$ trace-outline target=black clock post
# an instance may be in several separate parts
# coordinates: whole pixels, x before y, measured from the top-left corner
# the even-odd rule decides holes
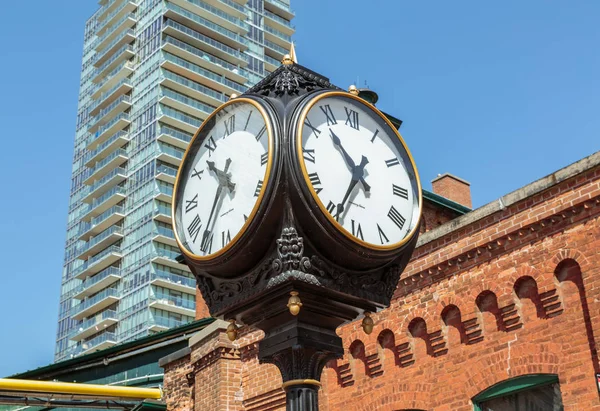
[[[369,334],[374,327],[370,314],[388,306],[400,276],[416,245],[421,208],[420,186],[413,165],[404,167],[414,173],[414,214],[409,231],[397,246],[379,250],[366,248],[348,238],[320,210],[309,192],[310,188],[300,172],[297,153],[297,133],[302,111],[312,99],[325,92],[336,91],[351,96],[330,83],[328,79],[292,61],[287,55],[282,66],[241,96],[261,103],[268,113],[273,132],[273,162],[269,171],[269,181],[254,215],[227,250],[214,258],[194,259],[185,253],[184,258],[196,277],[200,291],[212,315],[230,321],[227,336],[235,340],[238,327],[245,324],[265,331],[265,337],[259,344],[259,361],[276,365],[282,374],[288,410],[317,410],[321,371],[326,363],[343,355],[342,340],[336,333],[336,327],[362,317],[363,329]],[[178,176],[174,196],[174,217],[183,200],[177,186],[186,178],[187,153]],[[174,218],[175,231],[181,233],[185,227],[178,227],[178,219]],[[195,138],[202,138],[201,129]]]

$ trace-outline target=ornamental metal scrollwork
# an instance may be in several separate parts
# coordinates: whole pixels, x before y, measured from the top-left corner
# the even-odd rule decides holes
[[[294,227],[287,227],[282,230],[282,233],[280,238],[276,240],[277,246],[277,251],[279,258],[274,259],[272,265],[273,271],[278,274],[290,270],[298,270],[307,272],[311,269],[311,264],[309,258],[304,256],[304,247],[303,238],[299,235]]]

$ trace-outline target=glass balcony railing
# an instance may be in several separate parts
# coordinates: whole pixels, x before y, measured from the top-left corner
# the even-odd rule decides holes
[[[272,42],[265,39],[264,42],[265,46],[274,50],[283,55],[287,54],[289,52],[285,48],[278,45]]]
[[[158,135],[165,134],[185,142],[188,143],[190,142],[193,136],[191,135],[164,125],[160,125]]]
[[[160,152],[177,158],[182,160],[184,153],[184,151],[176,149],[172,147],[164,145],[159,143],[159,148]]]
[[[264,58],[264,60],[268,63],[277,67],[281,65],[281,62],[269,56],[265,55]]]
[[[100,301],[105,299],[109,297],[118,297],[118,292],[116,288],[108,288],[88,299],[84,300],[79,304],[75,306],[71,309],[71,317],[83,311],[96,304]]]
[[[207,115],[211,114],[214,110],[214,108],[200,102],[194,99],[188,97],[176,92],[169,89],[163,88],[161,91],[161,96],[168,97],[174,100],[186,105],[194,108],[207,114]]]
[[[264,10],[264,12],[265,16],[271,19],[276,21],[281,24],[290,28],[290,29],[294,29],[294,27],[291,23],[291,22],[267,10]]]
[[[99,24],[98,30],[100,31],[105,28],[106,24],[111,21],[113,17],[119,14],[124,8],[128,6],[128,3],[134,3],[138,4],[137,3],[136,1],[129,0],[131,1],[125,1],[122,5],[112,12],[109,16],[105,17],[100,25]]]
[[[158,192],[165,195],[172,196],[173,192],[173,187],[163,186],[165,185],[160,184],[158,187]]]
[[[114,214],[118,213],[119,214],[125,214],[124,208],[122,206],[116,205],[115,205],[104,212],[98,216],[92,219],[89,227],[88,230],[94,227],[103,222],[107,219]]]
[[[188,323],[191,321],[186,320],[182,320],[169,317],[159,316],[155,315],[151,321],[151,323],[153,323],[156,325],[168,328],[174,328]]]
[[[241,93],[245,92],[247,88],[240,84],[232,81],[228,79],[221,75],[215,73],[211,71],[205,69],[195,64],[191,63],[168,52],[164,52],[163,54],[166,60],[172,63],[185,68],[201,76],[212,80],[216,82],[224,85],[228,87]]]
[[[196,285],[196,281],[195,279],[176,274],[161,270],[157,270],[150,276],[154,279],[161,279],[176,284],[180,284],[184,286],[190,287],[195,289]]]
[[[71,337],[80,333],[85,330],[98,324],[104,320],[109,319],[118,319],[116,310],[106,310],[87,320],[83,322],[75,329],[69,333],[70,338]]]
[[[115,52],[112,57],[105,62],[99,67],[98,66],[97,72],[100,73],[102,72],[108,67],[116,60],[119,59],[123,52],[128,51],[134,53],[134,49],[132,45],[130,44],[125,44]]]
[[[118,65],[114,68],[108,73],[103,77],[105,77],[103,81],[98,85],[98,89],[102,88],[105,84],[125,67],[129,68],[130,70],[134,70],[134,65],[131,61],[127,60]],[[97,69],[96,71],[96,76],[101,73]]]
[[[210,28],[212,30],[228,38],[246,46],[250,45],[249,44],[249,40],[236,33],[210,21],[201,17],[182,8],[174,4],[167,2],[167,9],[175,12],[189,19],[204,27]]]
[[[89,129],[96,125],[98,121],[99,121],[105,116],[113,110],[120,104],[124,102],[127,103],[131,103],[131,97],[128,95],[121,95],[120,97],[103,109],[101,110],[99,114],[92,118],[89,124]]]
[[[171,216],[171,208],[167,206],[161,205],[163,204],[159,204],[157,205],[156,214],[161,214],[169,216]]]
[[[171,238],[175,238],[173,230],[163,226],[157,226],[155,229],[156,233],[159,235],[160,235]]]
[[[81,347],[86,351],[91,350],[96,347],[105,342],[112,342],[117,343],[117,338],[115,333],[111,332],[105,332],[89,340],[83,341]]]
[[[97,102],[90,107],[90,111],[92,111],[106,100],[106,98],[113,94],[118,88],[124,85],[131,85],[131,79],[127,78],[124,78],[112,87],[107,91],[103,92],[96,101]]]
[[[198,119],[185,114],[179,111],[163,105],[161,103],[160,107],[160,111],[165,115],[181,121],[191,125],[197,128],[202,124],[202,121]]]
[[[278,0],[264,0],[268,3],[269,3],[273,4],[282,9],[285,10],[291,14],[293,14],[295,13],[291,10],[290,5]]]
[[[114,234],[123,235],[123,228],[119,226],[111,226],[111,227],[103,231],[97,235],[91,238],[88,243],[88,248],[90,248],[96,245],[104,240]]]
[[[239,51],[220,42],[191,29],[172,20],[167,20],[164,27],[170,27],[186,34],[201,42],[205,43],[225,53],[245,61],[244,55]]]
[[[99,170],[104,167],[116,158],[120,156],[127,157],[127,153],[125,149],[120,148],[120,149],[114,151],[108,156],[96,164],[91,170],[90,177]],[[92,187],[91,191],[94,191],[98,187],[103,184],[116,174],[112,174],[108,179],[108,175],[97,181]],[[113,172],[117,172],[115,169]]]
[[[163,70],[162,73],[165,78],[173,81],[181,85],[189,88],[200,93],[204,94],[217,100],[221,102],[227,101],[227,97],[223,94],[202,85],[177,74],[174,73],[167,70]]]
[[[177,173],[178,170],[174,168],[166,166],[167,165],[161,165],[157,167],[157,174],[161,173],[166,174],[173,177],[176,177]]]
[[[231,0],[220,0],[218,1],[229,6],[230,7],[235,9],[242,13],[246,14],[247,12],[247,10],[241,5]]]
[[[176,261],[176,259],[180,254],[181,253],[162,248],[156,247],[156,253],[159,257],[163,257],[172,260]]]
[[[117,140],[122,138],[124,139],[128,139],[128,133],[121,130],[115,134],[107,140],[92,151],[88,152],[85,159],[86,162],[93,158],[103,151],[107,148]],[[93,140],[85,142],[88,144]]]
[[[195,304],[194,300],[190,300],[180,297],[176,297],[169,294],[163,293],[156,293],[150,297],[150,302],[158,301],[166,304],[188,309],[191,310],[195,310]]]
[[[115,117],[109,122],[100,128],[96,134],[99,136],[103,135],[104,133],[118,122],[122,120],[130,121],[129,113],[124,112]]]
[[[134,17],[133,13],[128,13],[121,18],[110,27],[103,35],[99,37],[96,44],[100,44],[103,42],[114,33],[116,29],[120,27],[122,23],[126,21],[128,19]],[[111,46],[105,46],[104,49],[106,49],[110,47]]]
[[[102,52],[98,53],[96,62],[97,61],[102,60],[111,50],[114,46],[120,42],[121,40],[127,36],[130,36],[135,37],[135,33],[133,29],[128,29],[122,33],[117,36],[109,45],[104,48]]]
[[[219,9],[200,0],[186,0],[186,1],[215,15],[243,29],[247,31],[248,29],[248,24],[237,18]]]
[[[110,267],[98,273],[93,276],[88,278],[79,285],[75,290],[75,295],[82,291],[98,283],[103,280],[112,275],[121,276],[120,268],[116,267]],[[111,318],[116,318],[115,316]]]
[[[288,42],[291,42],[291,36],[290,36],[279,31],[269,26],[265,25],[264,27],[265,31],[274,35]]]
[[[176,39],[170,36],[166,36],[164,40],[163,39],[163,44],[171,44],[196,56],[212,63],[241,76],[247,79],[249,78],[248,72],[240,67],[227,62],[224,60],[214,56],[201,50],[186,43]]]
[[[92,209],[97,207],[105,201],[116,194],[119,194],[126,195],[126,190],[124,187],[120,186],[116,186],[101,196],[95,199],[94,200],[92,204]]]

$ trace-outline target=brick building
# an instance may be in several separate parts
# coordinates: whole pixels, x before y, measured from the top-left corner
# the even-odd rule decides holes
[[[469,184],[451,175],[438,176],[433,183],[435,193],[425,193],[424,224],[413,258],[400,280],[391,307],[373,316],[375,327],[372,334],[365,335],[358,320],[339,329],[346,352],[343,358],[329,363],[321,377],[320,407],[321,411],[386,410],[600,410],[596,373],[600,373],[596,346],[600,341],[600,224],[600,152],[465,214],[470,202]],[[279,372],[275,366],[257,362],[257,343],[262,336],[261,332],[245,329],[233,344],[224,333],[227,323],[216,321],[190,339],[189,346],[160,361],[165,370],[165,392],[169,410],[284,410],[285,399]],[[198,301],[198,318],[207,315]]]

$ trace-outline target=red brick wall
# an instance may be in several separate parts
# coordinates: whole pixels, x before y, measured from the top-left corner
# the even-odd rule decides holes
[[[429,409],[442,410],[473,410],[472,398],[492,385],[513,377],[535,373],[558,374],[565,410],[583,410],[600,409],[600,403],[594,373],[600,371],[596,347],[600,342],[600,208],[600,170],[591,170],[478,219],[472,213],[434,231],[422,235],[421,242],[400,281],[391,307],[375,315],[375,330],[370,336],[365,335],[357,321],[339,329],[346,351],[344,358],[330,363],[322,375],[323,389],[320,394],[321,411]],[[279,373],[273,365],[258,365],[256,343],[263,334],[255,331],[241,336],[233,345],[239,354],[230,359],[218,358],[235,372],[229,373],[208,371],[202,387],[196,384],[196,411],[207,409],[220,410],[222,402],[206,402],[218,392],[221,399],[228,395],[238,402],[228,402],[230,410],[283,410],[283,398]],[[219,345],[231,344],[220,335],[212,342],[193,348],[191,361],[202,362]],[[230,384],[230,388],[222,389],[222,384]]]

